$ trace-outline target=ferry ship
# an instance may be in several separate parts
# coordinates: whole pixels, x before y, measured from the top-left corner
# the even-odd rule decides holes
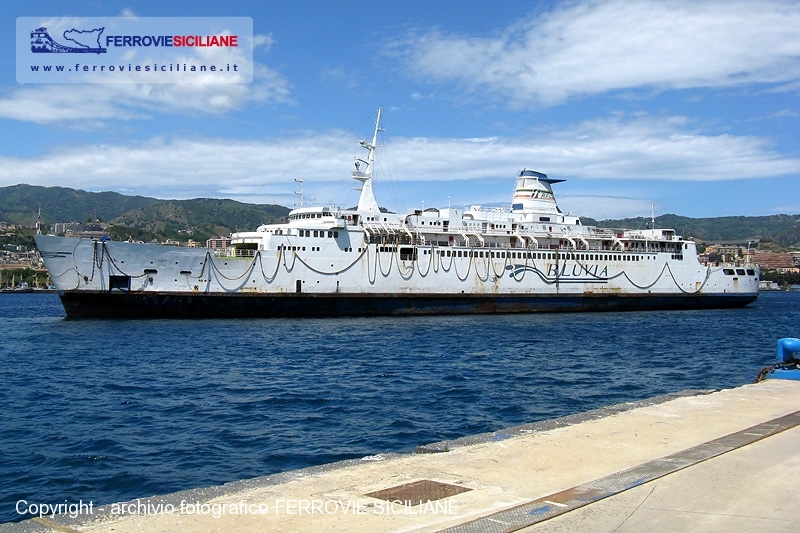
[[[517,175],[510,208],[471,207],[415,210],[402,214],[381,211],[373,193],[373,174],[381,116],[379,109],[371,142],[359,141],[368,154],[357,158],[352,176],[361,190],[357,208],[301,207],[291,211],[285,223],[262,225],[254,231],[232,233],[230,247],[222,253],[209,249],[167,246],[97,239],[36,235],[36,244],[69,317],[320,317],[478,313],[602,311],[744,307],[758,298],[759,269],[752,265],[704,265],[699,262],[695,243],[668,229],[613,230],[582,225],[580,218],[561,212],[551,186],[562,181],[526,168]]]

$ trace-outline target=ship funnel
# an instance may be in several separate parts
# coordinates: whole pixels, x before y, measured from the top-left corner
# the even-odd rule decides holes
[[[546,174],[527,169],[523,169],[518,175],[512,199],[512,212],[557,214],[561,212],[557,204],[551,185],[566,180],[548,178]]]

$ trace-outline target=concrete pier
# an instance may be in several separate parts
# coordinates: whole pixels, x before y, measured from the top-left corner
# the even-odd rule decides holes
[[[797,499],[800,492],[800,381],[770,380],[723,391],[694,391],[621,405],[470,438],[424,446],[413,454],[376,456],[206,488],[92,508],[73,517],[64,514],[0,525],[0,532],[113,532],[410,531],[586,531],[590,532],[695,531],[797,531]]]

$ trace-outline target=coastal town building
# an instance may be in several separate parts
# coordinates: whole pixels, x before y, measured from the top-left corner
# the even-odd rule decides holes
[[[799,272],[800,270],[796,265],[793,257],[788,253],[765,252],[761,251],[751,254],[750,260],[764,269],[768,269],[777,270],[783,272]]]
[[[231,244],[231,240],[230,236],[217,236],[211,238],[206,241],[206,247],[215,250],[224,250],[228,248]]]

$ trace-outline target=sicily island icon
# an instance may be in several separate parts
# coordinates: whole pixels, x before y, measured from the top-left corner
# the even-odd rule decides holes
[[[80,30],[72,29],[64,31],[63,35],[64,39],[73,43],[78,46],[67,46],[60,44],[53,40],[45,27],[41,27],[31,32],[31,52],[36,53],[106,53],[107,49],[100,45],[100,37],[105,28],[100,28],[89,30]]]

